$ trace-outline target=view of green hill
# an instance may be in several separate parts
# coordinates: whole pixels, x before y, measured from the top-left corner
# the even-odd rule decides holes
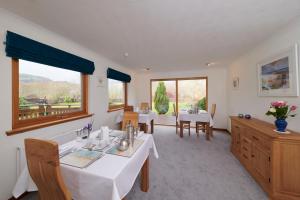
[[[20,82],[23,83],[39,82],[49,82],[53,80],[40,76],[39,76],[28,74],[20,74]]]
[[[36,76],[32,75],[22,74],[20,80],[20,97],[29,98],[42,98],[42,99],[46,97],[47,100],[50,104],[62,102],[64,98],[73,98],[78,100],[80,97],[81,93],[81,89],[80,84],[78,84],[62,81],[53,81],[44,77]]]

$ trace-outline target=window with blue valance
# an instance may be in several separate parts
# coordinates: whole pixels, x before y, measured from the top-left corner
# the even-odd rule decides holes
[[[112,68],[108,68],[107,71],[107,78],[117,80],[128,83],[129,82],[131,81],[131,76],[127,74],[121,72],[113,69]]]
[[[52,66],[80,72],[84,74],[93,74],[94,70],[95,70],[94,63],[91,61],[69,53],[61,50],[39,42],[9,31],[7,31],[6,40],[6,46],[5,50],[8,57],[16,58],[38,63]]]

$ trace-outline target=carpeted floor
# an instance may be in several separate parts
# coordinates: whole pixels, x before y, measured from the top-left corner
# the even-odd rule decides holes
[[[126,200],[268,200],[267,196],[231,153],[230,152],[230,136],[220,132],[214,131],[214,138],[210,141],[206,141],[203,133],[198,139],[193,129],[190,137],[186,132],[183,139],[179,138],[175,133],[175,127],[160,126],[156,126],[154,136],[157,147],[160,157],[157,161],[153,155],[150,159],[150,188],[148,193],[141,192],[138,178],[131,192],[127,195]],[[33,194],[23,199],[36,199],[36,194]]]

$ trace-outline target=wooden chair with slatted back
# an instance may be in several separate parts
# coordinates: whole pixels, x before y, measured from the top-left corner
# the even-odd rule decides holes
[[[147,102],[142,102],[140,106],[140,110],[143,110],[150,109],[149,103]]]
[[[133,112],[134,111],[134,107],[132,106],[125,106],[124,108],[124,112]]]
[[[139,122],[138,118],[139,120],[139,114],[136,112],[124,112],[122,124],[122,130],[126,130],[126,126],[129,122],[130,121],[132,125],[136,128],[138,128],[139,125],[138,120]]]
[[[176,134],[178,134],[178,129],[180,126],[178,122],[178,112],[176,111],[176,107],[174,103],[173,106],[173,112],[176,119],[176,126],[175,124],[176,128]],[[189,137],[190,135],[190,131],[191,127],[190,123],[192,122],[188,121],[181,121],[183,124],[183,129],[188,129],[189,133]]]
[[[173,102],[173,114],[175,117],[176,123],[175,124],[176,130],[176,134],[178,134],[178,126],[179,128],[178,119],[178,113],[177,113],[175,104]]]
[[[71,194],[68,190],[64,183],[60,170],[59,155],[58,145],[56,142],[43,140],[33,139],[25,139],[25,149],[27,161],[28,169],[30,174],[38,189],[39,200],[54,200],[52,199],[61,200],[72,200]]]
[[[213,120],[216,112],[216,104],[212,104],[211,113],[210,113],[212,118]],[[212,133],[210,133],[213,138],[213,127],[211,127],[210,132]]]
[[[205,128],[206,124],[207,123],[200,122],[196,122],[196,131],[198,135],[199,131],[200,130],[205,131],[206,127]],[[212,104],[212,105],[211,109],[210,114],[212,118],[213,119],[215,115],[216,111],[216,104]],[[213,137],[213,131],[211,127],[211,133],[210,133]]]

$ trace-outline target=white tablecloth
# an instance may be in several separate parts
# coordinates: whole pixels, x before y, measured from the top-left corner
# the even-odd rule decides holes
[[[152,134],[142,134],[142,136],[138,138],[144,140],[144,142],[134,155],[130,158],[107,154],[86,168],[81,169],[61,164],[61,170],[64,181],[67,187],[72,194],[72,198],[75,200],[119,200],[126,196],[126,195],[131,189],[142,167],[144,162],[148,157],[151,149],[153,149],[155,157],[158,158],[158,155]],[[30,177],[27,166],[26,164],[20,175],[13,191],[13,196],[17,198],[26,191],[36,191],[37,189]],[[74,146],[75,140],[60,146],[60,150],[67,146]]]
[[[213,127],[214,123],[214,122],[211,116],[208,112],[201,111],[197,114],[189,114],[189,113],[185,111],[180,111],[178,117],[178,121],[183,121],[200,122],[209,122],[211,127]]]
[[[144,123],[150,126],[151,125],[151,121],[156,119],[156,115],[157,117],[156,113],[152,112],[147,113],[149,114],[145,114],[139,113],[139,123]],[[123,113],[121,113],[121,114],[117,116],[116,121],[116,123],[118,123],[122,122],[123,118]]]

